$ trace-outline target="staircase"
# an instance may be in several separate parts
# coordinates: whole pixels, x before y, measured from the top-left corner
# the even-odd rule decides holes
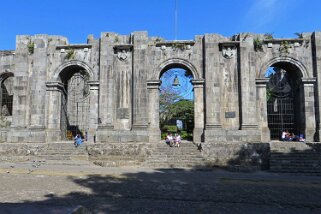
[[[87,165],[89,164],[88,159],[88,154],[86,150],[86,143],[84,143],[78,147],[76,149],[72,141],[67,141],[65,142],[61,142],[49,143],[44,149],[38,150],[37,151],[34,155],[32,160],[36,162],[42,162],[43,164],[68,165]]]
[[[296,173],[300,173],[317,175],[321,175],[321,159],[320,144],[307,144],[299,142],[270,142],[270,171],[273,172]]]
[[[200,151],[198,151],[196,145],[189,141],[182,141],[179,147],[170,147],[163,141],[158,143],[152,153],[149,157],[141,166],[145,167],[158,168],[181,168],[200,167],[204,166],[204,159],[202,156]]]

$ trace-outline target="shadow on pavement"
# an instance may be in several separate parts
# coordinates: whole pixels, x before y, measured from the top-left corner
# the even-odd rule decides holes
[[[0,213],[69,213],[80,204],[94,213],[216,213],[319,213],[321,209],[321,187],[320,183],[306,182],[299,180],[289,182],[288,178],[273,176],[263,172],[259,173],[233,173],[216,170],[158,169],[151,172],[144,172],[126,173],[114,175],[90,175],[78,177],[68,177],[68,180],[90,191],[72,191],[62,196],[54,194],[47,194],[45,200],[37,201],[32,199],[19,203],[0,203]]]

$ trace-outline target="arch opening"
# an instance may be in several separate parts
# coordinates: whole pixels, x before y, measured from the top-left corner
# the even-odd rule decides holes
[[[169,132],[173,134],[181,134],[182,139],[189,140],[193,140],[194,118],[194,90],[192,85],[191,80],[193,80],[193,76],[192,72],[183,66],[173,64],[167,66],[161,71],[160,76],[161,83],[160,87],[159,100],[159,119],[160,117],[159,126],[161,130],[162,138],[163,140]]]
[[[286,131],[293,135],[295,135],[287,140],[296,140],[295,136],[304,135],[305,126],[304,94],[302,80],[302,73],[298,67],[288,62],[277,62],[270,66],[265,73],[265,77],[268,78],[266,98],[267,98],[267,112],[268,126],[270,130],[270,136],[271,140],[282,140],[282,133]]]
[[[13,78],[14,78],[12,73],[6,73],[2,75],[1,76],[0,80],[1,82],[1,86],[0,91],[1,89],[0,96],[1,96],[0,100],[1,104],[0,119],[0,123],[1,127],[7,128],[11,126],[12,120],[13,100]]]
[[[77,65],[73,65],[65,68],[59,73],[59,78],[63,84],[63,87],[61,95],[61,127],[64,139],[72,140],[75,135],[78,134],[84,138],[86,138],[88,132],[89,126],[89,111],[90,103],[89,94],[90,92],[88,83],[89,77],[90,79],[88,72],[82,67]]]

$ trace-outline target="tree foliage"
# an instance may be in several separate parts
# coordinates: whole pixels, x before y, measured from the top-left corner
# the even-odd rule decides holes
[[[184,99],[173,91],[169,90],[163,90],[160,94],[160,126],[163,127],[172,119],[178,119],[182,120],[185,124],[189,122],[193,124],[194,118],[194,105],[193,101]]]

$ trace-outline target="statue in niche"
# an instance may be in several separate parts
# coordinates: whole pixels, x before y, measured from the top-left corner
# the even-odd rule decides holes
[[[227,46],[229,47],[224,47],[222,50],[223,57],[227,58],[228,59],[232,58],[236,54],[236,50],[235,47]]]
[[[7,105],[3,105],[1,110],[1,114],[3,117],[10,116],[10,115]]]
[[[119,60],[122,61],[128,60],[127,59],[128,57],[125,49],[122,49],[124,50],[119,51],[117,55]]]
[[[3,105],[1,110],[0,121],[0,126],[1,128],[5,128],[10,127],[11,123],[11,117],[9,117],[10,115],[9,111],[6,105]]]

